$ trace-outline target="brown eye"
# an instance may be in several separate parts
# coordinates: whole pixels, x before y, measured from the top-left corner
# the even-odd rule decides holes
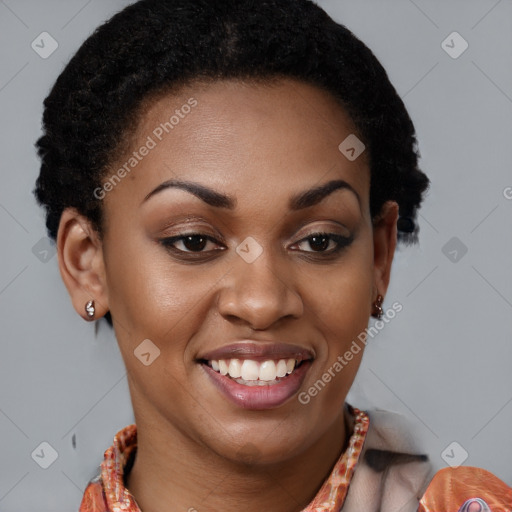
[[[188,250],[195,252],[196,251],[202,251],[205,247],[208,241],[209,240],[201,235],[189,235],[182,239],[184,247]]]
[[[199,233],[191,233],[188,234],[171,237],[161,240],[161,242],[164,246],[177,252],[181,252],[188,253],[186,252],[194,253],[209,252],[204,250],[210,242],[216,246],[216,240],[209,236]]]
[[[327,249],[329,245],[330,239],[328,236],[321,234],[323,235],[314,235],[309,238],[309,243],[311,248],[315,251],[323,251]]]
[[[353,237],[348,238],[334,233],[314,233],[298,242],[297,246],[303,245],[307,243],[312,250],[302,249],[306,252],[312,252],[330,254],[336,253],[351,243],[353,239]]]

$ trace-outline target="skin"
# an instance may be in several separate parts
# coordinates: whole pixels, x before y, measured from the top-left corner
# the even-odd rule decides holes
[[[211,383],[202,366],[195,361],[199,355],[238,340],[282,341],[308,348],[316,357],[300,390],[305,391],[327,371],[367,326],[375,296],[387,290],[396,242],[397,203],[386,202],[378,219],[371,219],[369,207],[370,174],[366,153],[350,162],[337,147],[356,128],[349,117],[329,94],[315,87],[287,79],[270,86],[227,81],[193,85],[153,101],[140,120],[129,151],[111,167],[114,172],[161,122],[165,121],[192,96],[199,104],[103,199],[105,230],[102,240],[86,219],[71,208],[63,212],[57,241],[60,271],[76,310],[85,320],[84,303],[94,298],[97,318],[111,310],[115,332],[125,364],[138,432],[138,452],[127,486],[144,512],[166,510],[239,511],[241,503],[246,512],[269,510],[277,512],[299,511],[310,502],[346,446],[351,432],[342,408],[361,361],[363,350],[306,406],[294,397],[277,408],[260,411],[243,409],[229,402]],[[237,199],[233,210],[210,206],[184,189],[168,188],[143,201],[147,194],[168,179],[191,180]],[[293,212],[287,207],[290,196],[338,178],[348,183],[360,195],[341,187],[313,206]],[[214,237],[203,249],[209,253],[190,262],[191,251],[178,257],[158,241],[164,238],[193,232]],[[322,255],[306,238],[319,230],[354,238],[335,256]],[[147,367],[133,354],[135,347],[148,338],[160,349],[160,356]],[[252,264],[243,260],[234,249],[249,235],[264,249]],[[177,242],[174,247],[186,252],[198,247]],[[194,218],[186,223],[184,213]]]

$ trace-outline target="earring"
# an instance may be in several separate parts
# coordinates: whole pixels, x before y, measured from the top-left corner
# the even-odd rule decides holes
[[[379,319],[382,317],[383,313],[382,305],[383,301],[383,296],[380,294],[378,294],[376,299],[374,303],[373,304],[372,316]]]
[[[95,315],[95,309],[94,300],[89,300],[85,305],[85,309],[88,319],[93,319]]]

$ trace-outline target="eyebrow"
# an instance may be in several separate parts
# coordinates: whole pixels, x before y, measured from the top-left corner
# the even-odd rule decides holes
[[[231,210],[235,209],[237,202],[236,198],[223,194],[205,186],[195,182],[178,180],[169,180],[162,183],[144,197],[143,203],[153,196],[166,189],[173,188],[181,189],[189,192],[213,207]],[[326,183],[299,193],[291,197],[289,201],[289,209],[295,211],[307,208],[316,205],[336,190],[343,189],[350,190],[356,197],[361,208],[361,199],[358,193],[350,184],[343,180],[333,180]]]

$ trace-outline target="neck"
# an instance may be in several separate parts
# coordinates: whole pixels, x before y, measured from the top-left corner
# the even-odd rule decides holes
[[[313,499],[342,453],[346,450],[351,432],[347,430],[348,414],[345,409],[328,429],[323,437],[296,457],[274,464],[259,465],[241,464],[223,458],[204,447],[200,447],[190,439],[172,428],[158,429],[137,421],[137,450],[133,466],[126,478],[126,486],[134,497],[143,512],[171,512],[175,511],[210,512],[221,510],[225,512],[238,512],[243,506],[244,512],[260,512],[267,509],[276,512],[299,512]]]

